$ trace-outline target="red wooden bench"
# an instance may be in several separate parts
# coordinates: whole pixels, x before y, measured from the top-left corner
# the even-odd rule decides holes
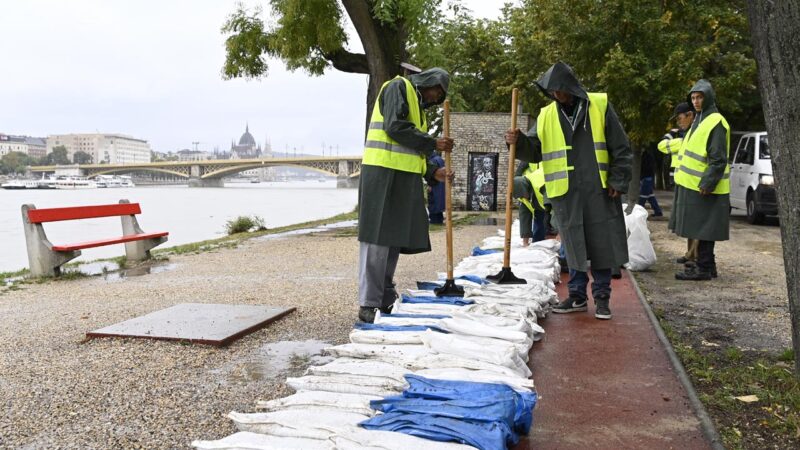
[[[22,212],[31,274],[35,276],[56,276],[60,274],[60,267],[65,263],[79,256],[82,249],[125,243],[127,260],[138,261],[150,258],[150,249],[167,241],[168,232],[145,233],[139,226],[136,215],[142,213],[139,203],[130,203],[126,200],[120,200],[119,204],[40,209],[36,209],[34,205],[22,205]],[[123,236],[66,244],[54,245],[47,239],[42,223],[108,217],[121,216]]]

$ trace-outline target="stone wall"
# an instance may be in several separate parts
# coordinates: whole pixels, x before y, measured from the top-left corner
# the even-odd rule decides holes
[[[496,202],[498,211],[505,211],[508,175],[508,151],[504,141],[504,133],[511,125],[511,113],[485,113],[451,112],[450,133],[455,142],[455,146],[451,159],[451,163],[456,176],[452,191],[453,210],[467,210],[467,198],[469,153],[477,152],[499,153],[497,176],[497,197]],[[529,114],[518,114],[517,127],[524,131],[528,131],[531,121]]]

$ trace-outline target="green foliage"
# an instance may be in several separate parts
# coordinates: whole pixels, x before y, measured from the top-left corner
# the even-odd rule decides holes
[[[252,230],[260,231],[266,229],[263,218],[256,216],[239,216],[228,221],[225,226],[226,232],[229,235],[248,232]]]
[[[93,159],[91,155],[83,151],[78,151],[73,154],[73,162],[76,164],[89,164],[91,163]]]
[[[46,156],[43,162],[46,165],[67,165],[71,163],[68,157],[68,153],[66,147],[62,145],[54,147],[51,153]]]
[[[12,151],[0,157],[0,173],[7,174],[24,174],[27,166],[34,165],[36,161],[28,155],[21,152]]]

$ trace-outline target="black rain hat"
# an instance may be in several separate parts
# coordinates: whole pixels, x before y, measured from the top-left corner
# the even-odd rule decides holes
[[[690,112],[694,112],[694,111],[693,107],[688,104],[690,103],[684,102],[677,104],[674,110],[674,114],[670,117],[670,121],[674,119],[680,114],[686,113],[692,111]]]

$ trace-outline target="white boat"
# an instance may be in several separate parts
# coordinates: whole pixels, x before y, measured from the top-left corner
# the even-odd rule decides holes
[[[131,187],[135,187],[135,185],[132,181],[130,176],[100,175],[97,176],[92,179],[96,184],[98,188],[108,188]]]
[[[3,189],[11,189],[9,190],[18,189],[35,189],[39,187],[39,180],[13,180],[0,185]]]
[[[95,181],[80,177],[70,177],[60,176],[55,178],[51,178],[43,181],[48,187],[58,189],[94,189],[98,187]]]

